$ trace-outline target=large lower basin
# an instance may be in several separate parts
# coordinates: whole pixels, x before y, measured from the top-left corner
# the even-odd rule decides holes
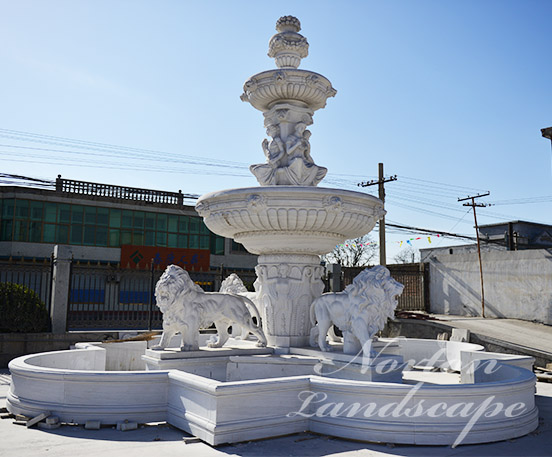
[[[12,380],[7,400],[9,412],[31,416],[48,411],[65,422],[84,423],[88,420],[99,420],[106,425],[128,420],[141,422],[164,421],[189,432],[213,445],[275,436],[307,430],[335,436],[360,440],[412,444],[459,444],[488,442],[518,437],[533,431],[538,426],[538,412],[534,403],[535,378],[532,372],[518,365],[529,366],[532,358],[482,352],[480,346],[464,343],[401,339],[398,354],[411,366],[432,364],[450,369],[454,366],[460,369],[463,383],[442,385],[422,383],[411,384],[343,379],[318,375],[308,360],[315,352],[319,361],[332,362],[332,355],[308,349],[291,349],[290,357],[298,356],[300,362],[287,363],[284,355],[275,363],[259,367],[259,362],[247,354],[242,358],[232,355],[232,348],[222,348],[204,356],[190,369],[215,372],[226,363],[227,378],[240,380],[213,379],[177,369],[146,371],[104,371],[107,365],[118,365],[113,360],[107,363],[108,351],[101,347],[85,344],[82,349],[28,355],[13,360],[10,364]],[[280,376],[242,380],[254,363],[261,374],[277,370]],[[479,364],[483,359],[499,361],[491,367]],[[111,357],[122,357],[125,351],[111,351]],[[436,350],[440,353],[434,357],[429,356]],[[334,354],[337,360],[344,355]]]

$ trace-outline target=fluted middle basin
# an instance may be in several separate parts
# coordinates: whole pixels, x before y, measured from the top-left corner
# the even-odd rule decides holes
[[[345,190],[316,187],[282,186],[257,187],[230,189],[208,193],[199,198],[196,209],[212,232],[243,244],[248,251],[254,254],[300,254],[321,255],[331,251],[336,245],[346,240],[365,235],[372,230],[376,223],[385,213],[382,202],[377,198],[363,193]]]

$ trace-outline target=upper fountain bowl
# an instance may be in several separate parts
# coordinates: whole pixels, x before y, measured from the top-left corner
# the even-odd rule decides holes
[[[315,111],[325,107],[327,98],[335,96],[337,92],[332,86],[330,81],[322,75],[311,71],[298,69],[276,69],[259,73],[250,78],[244,85],[244,92],[241,96],[242,101],[247,101],[255,108],[264,112],[268,110],[278,103],[288,103],[311,109]]]
[[[360,192],[316,187],[284,186],[265,186],[233,189],[209,193],[199,198],[196,209],[209,229],[216,234],[232,239],[244,245],[247,250],[254,254],[300,254],[321,255],[329,252],[339,243],[364,235],[372,230],[378,220],[385,215],[382,202],[377,198]]]

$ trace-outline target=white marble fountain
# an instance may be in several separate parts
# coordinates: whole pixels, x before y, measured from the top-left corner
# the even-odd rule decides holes
[[[532,358],[484,352],[481,346],[464,342],[411,339],[372,339],[392,315],[403,286],[395,282],[383,266],[363,271],[342,294],[322,294],[320,257],[342,241],[367,234],[385,213],[381,201],[367,194],[317,186],[328,171],[312,159],[307,127],[313,123],[313,114],[337,93],[325,76],[297,68],[309,50],[297,19],[287,15],[277,21],[277,34],[270,39],[268,56],[275,57],[277,68],[256,74],[245,83],[242,99],[263,113],[268,136],[261,144],[267,161],[250,167],[261,186],[217,191],[200,197],[196,208],[211,231],[242,243],[248,251],[259,255],[254,293],[247,293],[235,277],[225,283],[225,293],[204,293],[180,267],[170,266],[157,285],[155,298],[164,315],[164,334],[157,342],[81,343],[73,350],[28,355],[11,361],[12,382],[6,403],[11,412],[32,417],[45,413],[57,416],[62,422],[115,424],[125,421],[147,422],[166,421],[214,445],[268,437],[308,430],[356,440],[433,445],[489,442],[523,436],[538,427],[538,413],[534,401],[535,378],[531,370]],[[243,326],[242,340],[228,337],[228,326]],[[214,322],[219,335],[210,338],[198,329]],[[343,340],[327,335],[333,323],[343,331]]]

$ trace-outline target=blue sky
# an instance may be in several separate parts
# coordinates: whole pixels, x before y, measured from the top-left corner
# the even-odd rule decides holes
[[[290,14],[298,17],[311,47],[300,67],[321,73],[331,81],[339,93],[313,117],[311,151],[316,164],[329,168],[328,177],[319,185],[359,190],[356,183],[376,178],[378,162],[384,162],[386,174],[398,174],[398,181],[387,185],[388,220],[395,223],[473,235],[473,216],[456,198],[489,190],[491,195],[483,200],[498,205],[477,211],[481,224],[520,219],[552,224],[552,157],[550,141],[540,137],[540,128],[552,126],[550,95],[552,2],[543,0],[411,1],[254,1],[20,0],[0,1],[0,56],[1,60],[0,154],[3,172],[53,179],[58,174],[74,179],[201,194],[220,189],[258,185],[246,167],[264,160],[261,143],[265,137],[262,114],[240,100],[243,83],[253,74],[276,66],[266,54],[277,17]],[[110,149],[37,137],[32,140],[10,130],[146,150]],[[399,250],[399,242],[419,235],[390,232],[388,250],[391,257]],[[413,243],[418,248],[430,247],[426,237]],[[450,244],[449,240],[434,241],[431,246]]]

